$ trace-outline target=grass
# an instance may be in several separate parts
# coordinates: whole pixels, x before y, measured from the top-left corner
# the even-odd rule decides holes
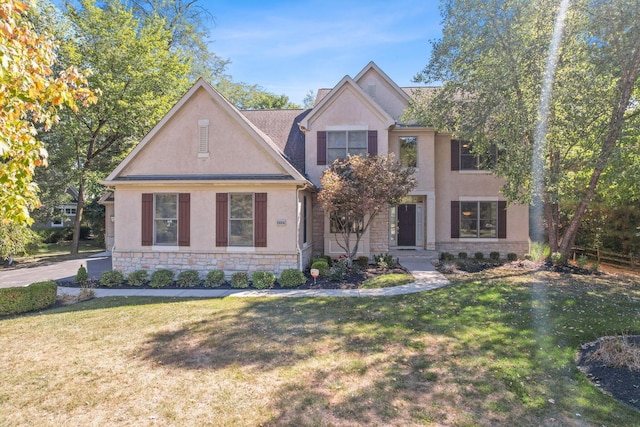
[[[283,426],[376,425],[404,426],[431,425],[464,426],[627,426],[640,424],[640,413],[596,389],[575,367],[574,357],[580,345],[601,336],[640,333],[640,281],[608,276],[573,276],[551,273],[496,269],[489,272],[451,276],[452,286],[429,292],[388,298],[235,299],[195,300],[139,298],[102,298],[41,313],[0,320],[0,425],[150,425]]]
[[[370,278],[363,282],[361,288],[366,289],[381,288],[397,286],[406,284],[410,283],[414,280],[412,276],[408,274],[400,273],[391,273],[377,276]]]

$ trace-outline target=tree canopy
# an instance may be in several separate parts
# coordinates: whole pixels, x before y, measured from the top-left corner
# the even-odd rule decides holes
[[[338,245],[344,250],[350,266],[357,253],[361,238],[380,211],[398,204],[415,186],[416,182],[413,168],[404,168],[392,153],[386,156],[382,155],[374,156],[349,155],[345,158],[336,159],[324,172],[321,178],[321,189],[318,199],[325,212],[329,215],[336,230],[342,237],[342,241],[338,240]]]
[[[640,64],[640,4],[633,0],[577,0],[572,2],[567,14],[550,95],[548,115],[538,116],[538,110],[555,20],[560,6],[556,0],[445,0],[442,9],[444,27],[442,38],[434,42],[430,62],[416,78],[424,82],[445,82],[441,90],[429,98],[425,97],[413,105],[407,117],[422,123],[452,130],[462,138],[473,140],[475,153],[482,154],[497,147],[500,154],[494,170],[497,175],[507,179],[502,191],[509,200],[530,203],[532,199],[532,167],[536,128],[542,120],[547,120],[541,161],[544,171],[542,198],[547,235],[553,251],[569,253],[588,203],[597,195],[601,176],[612,182],[623,171],[611,166],[631,165],[633,156],[625,158],[622,153],[637,145],[638,105],[638,68]],[[561,203],[571,200],[574,209],[565,216],[561,215]]]
[[[37,125],[48,131],[59,119],[58,115],[62,107],[67,106],[76,112],[79,104],[88,104],[95,101],[94,95],[88,88],[85,76],[73,65],[56,73],[55,41],[48,35],[38,33],[27,18],[28,4],[13,0],[0,0],[0,97],[0,156],[0,218],[3,225],[14,223],[19,227],[32,223],[29,210],[38,206],[37,187],[33,180],[36,167],[45,165],[47,161],[47,151],[38,136]]]

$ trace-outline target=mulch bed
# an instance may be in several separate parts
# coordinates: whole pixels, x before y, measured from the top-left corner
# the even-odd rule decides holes
[[[595,386],[608,393],[618,400],[636,408],[640,411],[640,372],[624,368],[617,368],[605,366],[601,361],[590,359],[591,355],[599,349],[601,340],[597,340],[592,342],[582,345],[576,358],[576,362],[579,368]],[[627,336],[629,342],[640,346],[640,335]]]
[[[359,289],[366,280],[383,274],[398,273],[407,273],[407,271],[399,266],[389,269],[381,269],[371,265],[367,270],[354,270],[349,272],[339,281],[333,281],[326,276],[318,277],[315,281],[307,272],[305,275],[307,279],[306,283],[293,289]],[[160,288],[153,288],[148,285],[136,287],[124,284],[116,289],[233,289],[229,283],[216,288],[205,287],[202,283],[198,287],[182,288],[178,286],[175,283],[171,286]],[[64,287],[73,287],[78,288],[82,286],[72,281],[58,281],[58,285]],[[92,280],[87,285],[96,288],[108,288],[103,286],[96,280]],[[292,289],[290,288],[283,288],[277,281],[271,289]],[[248,289],[255,289],[251,287]]]

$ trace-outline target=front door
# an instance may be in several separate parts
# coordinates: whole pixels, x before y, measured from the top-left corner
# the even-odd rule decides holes
[[[416,204],[400,204],[397,208],[398,227],[397,244],[399,246],[416,246]]]

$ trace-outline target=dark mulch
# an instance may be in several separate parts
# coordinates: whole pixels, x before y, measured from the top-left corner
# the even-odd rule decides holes
[[[611,394],[616,399],[640,410],[640,372],[624,368],[617,368],[605,366],[601,361],[590,359],[591,355],[599,349],[600,345],[600,339],[592,342],[582,345],[577,356],[577,363],[578,367],[594,385],[607,393]],[[640,346],[640,335],[627,336],[629,342]]]
[[[374,266],[370,266],[365,270],[355,270],[350,271],[344,276],[342,280],[337,281],[331,280],[328,276],[319,277],[314,281],[307,271],[305,275],[307,279],[306,283],[294,289],[359,289],[366,280],[383,274],[396,273],[408,273],[400,265],[390,269],[381,269]],[[129,285],[126,282],[116,288],[123,289],[157,289],[148,285],[136,287]],[[78,288],[83,286],[73,281],[58,281],[58,286],[69,287],[74,287]],[[87,284],[94,288],[107,288],[100,285],[100,281],[92,280]],[[191,289],[212,289],[204,286],[204,281],[198,286],[188,288]],[[214,289],[233,289],[228,282],[223,285]],[[163,289],[182,289],[175,283],[170,286],[161,288]],[[277,281],[271,289],[285,289]]]

